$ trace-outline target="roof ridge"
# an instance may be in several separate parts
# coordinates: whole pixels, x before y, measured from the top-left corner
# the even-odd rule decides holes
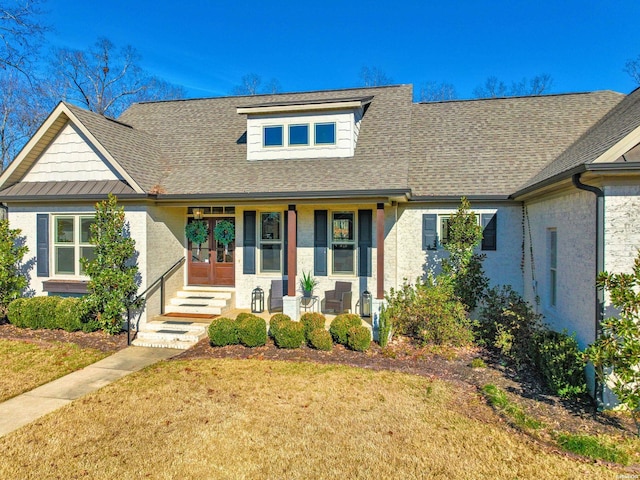
[[[505,96],[499,97],[478,98],[460,99],[454,99],[434,101],[425,101],[413,102],[414,105],[441,104],[460,103],[491,101],[511,100],[518,99],[543,98],[566,96],[570,96],[587,95],[604,93],[608,92],[626,97],[628,95],[608,89],[603,90],[597,90],[581,92],[565,92],[534,95]]]

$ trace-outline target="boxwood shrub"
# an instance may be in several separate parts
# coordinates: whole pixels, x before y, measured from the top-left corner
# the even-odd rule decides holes
[[[333,343],[331,335],[328,331],[323,328],[319,328],[310,332],[308,336],[308,342],[311,347],[320,350],[327,351],[331,351],[333,347]]]
[[[208,329],[208,334],[211,346],[222,346],[238,344],[238,335],[236,327],[236,322],[232,319],[225,317],[220,317],[213,319]]]
[[[356,326],[361,326],[362,322],[359,316],[355,314],[341,314],[336,316],[331,323],[329,331],[332,337],[335,342],[343,345],[347,345],[347,335],[350,328]]]
[[[326,317],[320,313],[312,312],[307,312],[301,316],[300,322],[304,325],[305,334],[305,338],[309,341],[309,336],[312,331],[319,329],[325,329]]]
[[[249,347],[254,347],[266,345],[267,336],[266,321],[258,316],[250,315],[240,319],[236,318],[236,326],[239,342],[243,345]]]
[[[287,321],[291,321],[291,319],[287,314],[279,313],[274,315],[270,318],[269,325],[269,336],[275,339],[275,335],[279,327],[283,322]]]
[[[15,299],[9,306],[7,316],[10,323],[18,327],[36,329],[42,328],[49,329],[63,329],[67,331],[75,331],[82,330],[88,332],[97,330],[98,326],[93,322],[88,321],[86,305],[82,298],[70,297],[66,298],[55,296],[39,296],[39,297]]]
[[[277,347],[282,348],[299,348],[304,345],[305,341],[304,325],[300,322],[296,322],[289,320],[285,321],[279,322],[274,335],[274,342]]]
[[[363,352],[369,349],[371,341],[371,333],[368,328],[362,325],[357,325],[359,326],[354,326],[349,329],[347,335],[347,346],[351,349],[356,351]]]

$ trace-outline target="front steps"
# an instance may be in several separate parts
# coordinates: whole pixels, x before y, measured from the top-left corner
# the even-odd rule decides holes
[[[132,344],[138,346],[165,348],[188,349],[207,336],[207,329],[212,318],[223,314],[233,308],[235,288],[226,287],[198,287],[186,286],[171,299],[165,307],[165,315],[157,315],[151,320],[142,325]]]

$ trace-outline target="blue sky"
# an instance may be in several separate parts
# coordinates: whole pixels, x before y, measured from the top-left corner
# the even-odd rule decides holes
[[[459,98],[470,98],[475,87],[492,74],[507,83],[547,72],[554,78],[553,93],[609,89],[627,93],[637,86],[623,70],[626,61],[640,56],[640,34],[636,28],[640,14],[640,0],[628,0],[448,1],[342,1],[336,0],[312,1],[222,1],[186,0],[179,2],[136,0],[115,0],[96,2],[84,0],[48,0],[46,21],[55,29],[48,35],[50,43],[60,46],[85,49],[101,35],[119,46],[130,44],[142,55],[142,67],[171,82],[185,86],[190,97],[227,96],[245,73],[257,73],[265,82],[274,77],[280,82],[282,92],[356,87],[361,84],[359,74],[363,66],[377,66],[397,83],[413,83],[415,92],[426,81],[447,82],[455,85]]]

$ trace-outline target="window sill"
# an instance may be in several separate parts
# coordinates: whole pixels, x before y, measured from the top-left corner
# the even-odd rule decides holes
[[[43,282],[43,291],[51,293],[67,293],[84,294],[88,293],[87,284],[88,286],[88,281],[76,280],[48,280]]]

